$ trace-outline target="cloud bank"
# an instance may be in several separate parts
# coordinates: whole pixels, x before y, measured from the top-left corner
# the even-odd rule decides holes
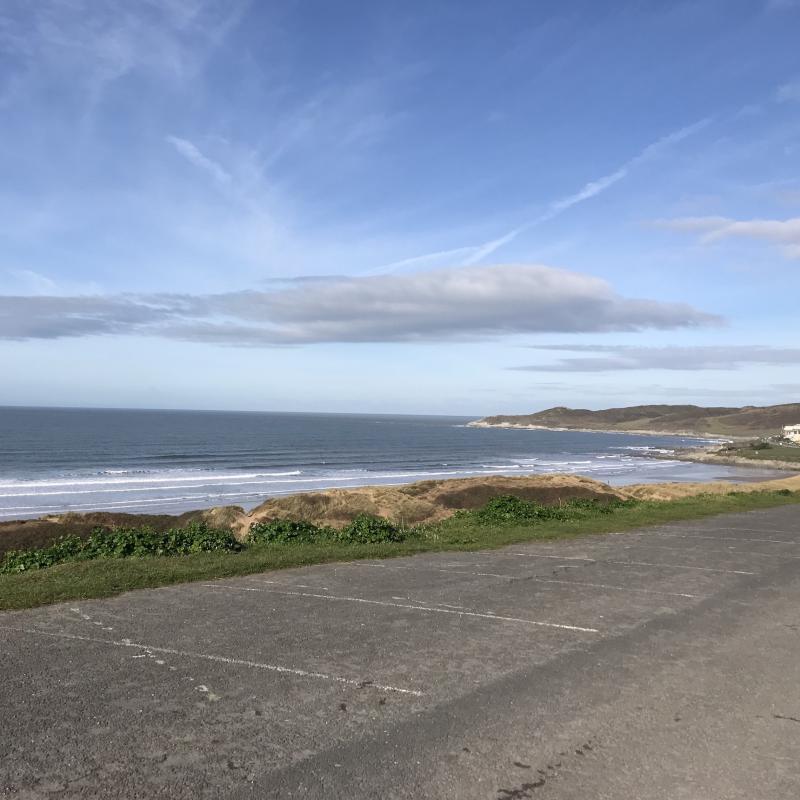
[[[307,344],[330,342],[392,342],[461,340],[525,333],[590,333],[672,329],[719,324],[720,318],[686,304],[622,297],[602,278],[541,265],[519,265],[455,268],[401,276],[338,277],[259,291],[245,291],[208,295],[170,294],[54,297],[50,296],[0,297],[0,338],[18,340],[117,334],[157,336],[190,341],[246,346]]]
[[[566,344],[535,346],[537,350],[590,354],[590,357],[580,356],[564,358],[554,364],[546,364],[511,367],[515,370],[543,372],[598,372],[640,370],[735,370],[745,365],[791,365],[800,364],[800,348],[784,348],[756,345],[732,346],[692,346],[640,347],[620,345],[592,345]]]
[[[723,217],[686,217],[666,220],[657,220],[655,224],[672,230],[700,234],[702,242],[708,243],[727,238],[738,237],[764,240],[780,246],[789,258],[800,258],[800,217],[790,218],[786,220],[768,220],[758,219],[741,221]]]

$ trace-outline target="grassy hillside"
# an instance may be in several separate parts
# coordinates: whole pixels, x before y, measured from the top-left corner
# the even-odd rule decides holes
[[[484,418],[476,424],[495,425],[538,426],[552,428],[605,430],[614,431],[656,431],[742,437],[778,434],[784,425],[800,423],[800,402],[766,407],[703,407],[691,405],[646,405],[600,410],[574,409],[559,407],[527,415],[497,415]]]

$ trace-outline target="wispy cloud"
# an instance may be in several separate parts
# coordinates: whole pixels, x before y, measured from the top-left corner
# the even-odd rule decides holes
[[[793,81],[788,82],[780,86],[775,93],[775,99],[779,102],[785,103],[790,102],[800,102],[800,78]]]
[[[793,402],[800,388],[800,384],[785,384],[763,383],[756,386],[735,380],[731,386],[717,385],[710,386],[704,382],[699,385],[688,385],[681,376],[676,376],[675,384],[663,383],[631,383],[629,378],[623,382],[610,375],[605,382],[599,375],[593,375],[588,383],[577,383],[574,379],[557,382],[548,382],[535,377],[533,385],[510,395],[521,412],[530,411],[530,398],[534,395],[540,408],[548,404],[563,405],[565,398],[575,398],[574,403],[595,408],[630,405],[631,397],[638,398],[637,402],[646,403],[664,402],[674,404],[679,397],[685,402],[703,405],[769,405],[781,402]]]
[[[12,269],[7,271],[10,276],[17,282],[24,286],[24,290],[28,291],[35,295],[49,295],[58,294],[58,284],[52,279],[33,270],[27,269]]]
[[[477,263],[512,241],[525,231],[553,219],[573,207],[599,195],[628,176],[632,170],[705,127],[711,122],[709,117],[669,134],[650,144],[618,169],[586,184],[576,192],[551,202],[543,214],[536,218],[512,229],[496,239],[484,243],[476,248],[475,252],[464,261],[466,265]]]
[[[171,135],[167,135],[166,139],[182,156],[195,166],[211,175],[219,183],[226,184],[230,183],[232,176],[218,163],[204,155],[195,144],[188,140]]]
[[[575,206],[599,195],[627,177],[635,168],[659,155],[670,147],[684,140],[705,127],[711,122],[711,118],[705,118],[669,134],[652,143],[616,170],[587,183],[574,193],[552,200],[540,215],[509,230],[500,236],[476,245],[469,245],[432,252],[394,262],[378,268],[373,272],[390,272],[403,267],[424,265],[429,262],[440,262],[444,259],[459,259],[462,265],[467,266],[479,263],[529,230],[557,217]]]
[[[748,238],[766,241],[781,246],[785,256],[792,258],[800,258],[800,217],[791,218],[784,220],[767,220],[763,219],[745,220],[736,220],[724,217],[684,217],[682,218],[656,220],[653,224],[671,230],[699,234],[701,243],[711,243],[722,239],[734,237]]]
[[[651,328],[663,330],[717,324],[720,318],[683,304],[622,297],[606,282],[593,276],[539,265],[510,265],[439,270],[411,275],[330,279],[268,291],[249,291],[210,295],[125,295],[82,297],[0,297],[0,339],[56,338],[108,334],[140,334],[203,342],[248,346],[332,342],[382,342],[466,340],[535,332],[589,332],[634,331]]]
[[[69,296],[79,294],[93,294],[98,292],[99,288],[96,282],[75,280],[59,275],[58,279],[38,271],[26,268],[0,269],[0,298],[3,294],[14,295],[55,296]]]
[[[473,245],[436,251],[413,257],[401,259],[363,272],[362,275],[370,275],[395,272],[408,268],[416,268],[435,265],[443,261],[455,259],[472,254],[475,249]]]
[[[596,345],[565,344],[561,345],[536,345],[535,350],[575,353],[588,353],[591,357],[577,356],[562,358],[555,363],[519,366],[510,368],[514,370],[538,372],[602,372],[654,370],[696,371],[701,370],[735,370],[747,365],[800,365],[800,347],[793,348],[758,345],[641,347],[622,345]]]
[[[791,10],[800,9],[800,0],[766,0],[766,4],[765,7],[768,12],[782,12]]]
[[[14,79],[15,95],[36,84],[42,75],[68,75],[72,84],[86,88],[90,102],[96,102],[106,85],[130,73],[142,72],[162,80],[181,81],[196,73],[208,55],[224,38],[241,17],[248,4],[246,0],[227,2],[220,0],[164,0],[157,2],[124,3],[117,0],[41,0],[41,2],[16,4],[15,13],[0,14],[0,45],[17,60],[19,67]]]
[[[553,219],[568,209],[597,195],[624,178],[628,174],[629,168],[623,168],[597,180],[589,182],[576,193],[557,200],[551,203],[546,212],[535,219],[510,230],[502,236],[484,243],[476,248],[474,252],[463,262],[468,265],[478,263],[502,247],[513,241],[522,233],[536,226]]]

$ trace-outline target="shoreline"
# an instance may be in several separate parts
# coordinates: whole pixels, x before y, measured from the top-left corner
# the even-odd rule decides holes
[[[740,456],[730,456],[722,454],[711,448],[690,448],[677,450],[670,458],[689,462],[727,466],[756,467],[795,474],[800,474],[800,463],[794,463],[785,461],[768,459],[750,459]],[[650,457],[657,458],[668,458],[654,452]]]
[[[542,430],[556,432],[596,433],[624,435],[649,436],[666,436],[697,439],[711,442],[748,441],[754,436],[714,435],[689,431],[669,431],[642,429],[621,430],[613,429],[581,428],[515,424],[506,422],[500,423],[488,423],[481,420],[468,422],[465,427],[519,430]]]
[[[788,477],[800,473],[800,464],[745,459],[712,455],[713,448],[680,448],[637,449],[632,457],[639,461],[639,466],[626,474],[610,474],[588,469],[584,472],[578,464],[570,464],[558,469],[530,466],[518,470],[492,469],[460,470],[456,473],[431,473],[429,477],[395,476],[390,480],[382,480],[377,475],[364,476],[362,481],[348,477],[346,485],[339,482],[328,483],[321,477],[319,485],[254,493],[246,498],[215,497],[211,502],[185,502],[175,505],[168,498],[161,504],[157,499],[144,501],[153,505],[128,504],[121,506],[89,505],[55,507],[7,516],[0,507],[0,528],[6,524],[59,519],[71,515],[80,516],[111,515],[145,517],[183,517],[189,514],[199,514],[215,509],[241,507],[246,513],[269,500],[288,499],[307,495],[368,490],[399,489],[421,483],[439,483],[454,484],[466,480],[491,481],[495,478],[524,479],[577,478],[600,482],[620,489],[635,484],[681,483],[694,484],[714,483],[747,484]],[[672,462],[675,466],[664,475],[648,469],[647,462]],[[680,465],[704,465],[707,474],[680,474]],[[721,471],[711,474],[714,465],[730,469],[730,475]]]
[[[54,521],[71,516],[87,518],[100,515],[147,518],[164,517],[179,518],[225,508],[240,508],[246,514],[267,501],[341,492],[400,489],[419,483],[435,483],[456,484],[463,480],[491,481],[496,478],[544,480],[555,477],[583,478],[600,482],[619,489],[636,484],[717,484],[723,482],[732,485],[757,483],[800,475],[800,463],[750,459],[718,454],[718,439],[708,446],[634,448],[639,466],[624,474],[586,469],[577,464],[565,464],[561,469],[539,468],[532,464],[525,470],[483,469],[455,474],[437,473],[431,477],[393,476],[393,480],[381,480],[372,475],[352,483],[328,483],[321,477],[320,485],[254,493],[245,498],[209,497],[207,502],[198,499],[174,505],[169,497],[161,504],[157,500],[147,500],[151,505],[126,504],[121,506],[89,505],[55,507],[10,515],[0,510],[0,529],[7,525],[25,522]],[[662,473],[647,467],[647,462],[670,462],[673,466]],[[697,473],[685,472],[690,464],[697,464]],[[714,470],[715,465],[725,469]]]
[[[368,507],[376,497],[381,503],[388,497],[407,496],[416,500],[426,492],[459,494],[462,487],[474,488],[480,494],[488,491],[493,496],[502,484],[500,493],[515,494],[520,490],[549,490],[556,486],[566,491],[566,496],[583,495],[586,490],[619,497],[660,495],[665,492],[679,496],[709,493],[713,494],[782,488],[790,485],[800,491],[800,465],[721,456],[702,448],[662,452],[641,453],[640,457],[647,460],[698,463],[750,469],[762,473],[734,477],[710,474],[693,480],[682,480],[666,475],[662,479],[615,482],[573,471],[508,475],[503,473],[475,476],[392,483],[369,483],[345,487],[330,487],[262,496],[257,503],[244,505],[233,504],[196,506],[180,511],[155,510],[149,511],[96,509],[60,511],[0,520],[0,536],[14,530],[32,530],[41,526],[65,529],[112,525],[157,525],[203,521],[234,528],[259,517],[264,508],[281,509],[294,518],[295,507],[307,504],[325,514],[334,503],[346,517],[350,512],[385,515],[385,509]],[[5,541],[0,543],[0,554],[4,549]]]

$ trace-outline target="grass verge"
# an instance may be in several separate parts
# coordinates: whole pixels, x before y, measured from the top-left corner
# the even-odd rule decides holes
[[[750,460],[771,461],[777,461],[787,463],[796,463],[800,465],[800,446],[785,445],[759,440],[742,445],[728,445],[720,449],[719,454],[729,456],[745,458]]]
[[[668,522],[698,519],[719,514],[739,512],[800,503],[800,493],[754,492],[723,495],[704,495],[664,502],[642,502],[606,513],[599,513],[568,520],[529,520],[486,523],[475,513],[459,514],[441,523],[417,529],[413,535],[400,542],[361,543],[328,540],[309,543],[285,543],[253,544],[238,552],[205,552],[182,556],[104,559],[72,562],[23,573],[0,576],[0,610],[20,609],[71,600],[107,597],[134,589],[149,588],[179,583],[257,573],[277,569],[321,563],[369,558],[384,558],[435,551],[488,549],[516,543],[569,538],[585,535],[625,531]]]

